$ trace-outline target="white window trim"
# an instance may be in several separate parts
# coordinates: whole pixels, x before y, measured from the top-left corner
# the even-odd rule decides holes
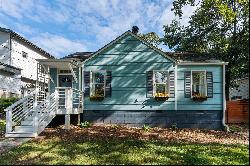
[[[71,70],[66,70],[58,69],[58,75],[72,75],[72,74]],[[70,71],[67,73],[62,73],[59,71]]]
[[[91,93],[92,91],[91,90],[93,86],[91,85],[96,84],[104,84],[104,98],[106,95],[106,91],[105,93],[106,89],[105,91],[106,85],[106,79],[107,75],[106,77],[107,73],[107,70],[90,70],[90,94],[89,94],[91,98]],[[104,72],[105,73],[104,76],[104,83],[93,83],[92,80],[92,73],[94,72]]]
[[[57,87],[59,87],[59,75],[72,75],[72,77],[74,80],[72,73],[60,73],[60,70],[62,69],[57,69]],[[72,81],[72,89],[73,87],[73,80]]]
[[[156,89],[155,84],[156,86],[155,79],[155,72],[167,72],[167,90],[166,91],[168,95],[170,92],[169,93],[170,89],[170,85],[169,74],[169,70],[153,70],[153,97],[155,97],[155,93]]]
[[[205,74],[205,79],[204,77],[205,81],[205,90],[206,88],[205,93],[207,97],[207,76],[206,75],[207,71],[205,70],[191,70],[191,87],[190,85],[191,92],[190,90],[191,94],[190,92],[191,96],[192,99],[193,97],[192,92],[193,92],[192,88],[193,90],[193,72],[204,72]]]

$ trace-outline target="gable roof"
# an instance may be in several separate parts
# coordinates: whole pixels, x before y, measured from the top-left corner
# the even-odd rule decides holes
[[[166,54],[161,50],[154,46],[142,39],[138,36],[134,34],[129,30],[127,31],[121,35],[119,36],[115,39],[98,50],[92,54],[91,53],[90,57],[83,61],[86,62],[98,55],[99,53],[105,50],[120,40],[127,35],[130,35],[134,37],[144,44],[157,52],[161,55],[170,60],[174,62],[175,62],[177,61]]]
[[[12,73],[13,74],[21,74],[21,70],[23,69],[15,67],[7,64],[5,64],[1,62],[0,63],[0,70],[1,70]]]
[[[83,61],[87,59],[91,56],[92,56],[92,53],[94,52],[77,52],[70,54],[60,59],[77,59],[81,61]]]
[[[26,43],[30,46],[37,50],[49,58],[55,59],[53,58],[56,58],[44,50],[34,44],[23,37],[15,32],[9,29],[4,28],[0,27],[0,31],[5,32],[10,34],[11,38],[15,37],[20,40]]]

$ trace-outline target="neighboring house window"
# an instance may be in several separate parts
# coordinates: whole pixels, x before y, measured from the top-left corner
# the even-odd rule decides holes
[[[156,97],[169,97],[169,75],[168,71],[153,71],[153,96]]]
[[[106,71],[91,71],[90,74],[90,97],[95,97],[99,98],[98,97],[102,98],[105,97],[105,91]]]
[[[22,55],[25,59],[26,58],[28,57],[28,53],[27,53],[23,51],[22,50]]]
[[[207,86],[206,75],[206,71],[192,71],[191,76],[191,90],[192,94],[191,92],[191,97],[198,97],[196,96],[201,97],[199,96],[206,97],[207,95]]]

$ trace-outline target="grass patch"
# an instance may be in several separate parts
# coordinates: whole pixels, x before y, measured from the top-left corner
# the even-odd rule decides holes
[[[89,139],[65,140],[56,137],[54,138],[29,141],[21,146],[10,151],[0,156],[0,165],[12,164],[103,164],[179,164],[177,165],[186,164],[191,165],[204,164],[208,165],[215,164],[231,164],[235,165],[242,164],[249,164],[249,145],[227,145],[215,143],[207,144],[183,143],[173,142],[169,143],[160,141],[125,139],[99,139],[93,140]]]
[[[249,124],[229,124],[230,133],[231,132],[244,132],[245,130],[249,130]]]
[[[0,120],[0,132],[5,131],[5,127],[6,123],[5,120]]]

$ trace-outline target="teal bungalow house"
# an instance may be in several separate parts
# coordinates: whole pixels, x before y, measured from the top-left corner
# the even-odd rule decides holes
[[[77,53],[62,59],[39,60],[38,71],[37,89],[38,90],[6,109],[7,113],[7,128],[6,136],[13,137],[18,137],[22,136],[33,137],[37,136],[52,120],[57,115],[65,115],[66,128],[70,122],[70,115],[74,114],[78,116],[81,122],[86,121],[98,123],[122,124],[141,127],[145,124],[152,126],[167,127],[175,125],[179,128],[189,128],[224,129],[225,125],[225,68],[226,62],[208,59],[196,55],[180,53],[166,53],[146,42],[132,32],[128,31],[123,34],[102,48],[93,53]],[[24,114],[15,116],[15,107],[19,104],[23,104],[28,103],[26,107],[22,107]],[[16,120],[14,117],[21,117]]]

